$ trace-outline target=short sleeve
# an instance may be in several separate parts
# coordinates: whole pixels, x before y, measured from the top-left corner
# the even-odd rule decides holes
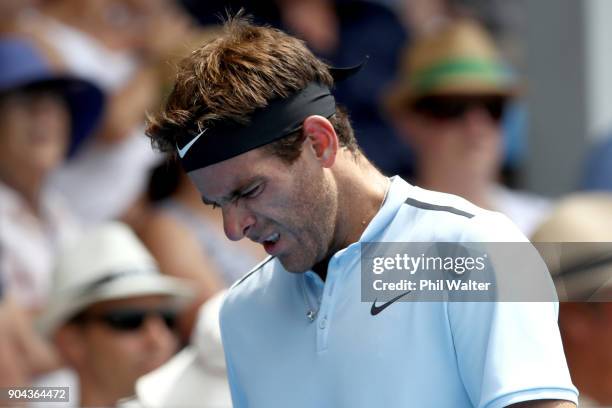
[[[448,317],[460,374],[468,394],[474,406],[492,408],[503,407],[520,402],[542,399],[556,399],[577,402],[578,393],[571,381],[564,353],[558,325],[558,302],[448,302]],[[466,241],[497,242],[523,242],[528,241],[505,216],[493,213],[475,220],[474,228],[464,236]]]
[[[550,302],[529,303],[509,302],[457,302],[448,304],[448,316],[461,377],[474,407],[502,407],[515,403],[538,399],[555,399],[577,401],[577,391],[572,384],[567,366],[557,323],[558,304]]]

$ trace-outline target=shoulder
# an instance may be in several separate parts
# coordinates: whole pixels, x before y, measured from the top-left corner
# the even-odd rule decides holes
[[[249,282],[251,282],[257,279],[253,276],[261,271],[262,274],[265,269],[269,269],[273,266],[275,258],[273,256],[269,256],[256,265],[240,279],[231,286],[230,290],[241,290],[236,288],[240,287],[239,286],[244,284],[249,278],[253,277],[253,279]],[[243,287],[248,285],[246,283]]]
[[[220,319],[228,318],[235,313],[240,313],[240,310],[253,307],[252,303],[258,299],[258,296],[265,296],[262,292],[269,286],[274,271],[274,267],[277,261],[275,257],[269,256],[253,268],[231,286],[226,295],[221,310]]]
[[[489,211],[479,207],[465,199],[456,195],[424,189],[413,185],[402,205],[402,209],[411,213],[413,217],[424,218],[443,218],[448,221],[464,224],[475,217],[488,213]]]
[[[413,186],[398,212],[393,224],[398,224],[408,231],[407,235],[411,235],[410,240],[419,239],[425,241],[525,241],[525,237],[507,217],[501,213],[481,208],[461,197],[455,195],[427,190]]]

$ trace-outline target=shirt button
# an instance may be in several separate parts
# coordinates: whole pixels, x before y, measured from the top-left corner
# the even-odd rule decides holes
[[[320,320],[319,325],[320,329],[325,329],[327,324],[327,320],[325,317]]]

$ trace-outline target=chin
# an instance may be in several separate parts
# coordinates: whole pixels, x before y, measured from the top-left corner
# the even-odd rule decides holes
[[[314,265],[314,262],[308,262],[303,259],[292,259],[289,257],[282,257],[284,258],[279,257],[278,259],[285,269],[287,271],[293,273],[303,273],[311,270]]]
[[[59,154],[49,152],[49,154],[42,155],[42,154],[37,157],[34,157],[31,161],[32,165],[38,172],[43,173],[49,173],[55,170],[62,164],[63,160],[63,156]]]
[[[146,362],[142,367],[141,365],[141,371],[142,375],[143,375],[152,371],[158,368],[167,362],[172,356],[173,355],[169,355],[169,356],[163,358],[159,357],[151,361]]]

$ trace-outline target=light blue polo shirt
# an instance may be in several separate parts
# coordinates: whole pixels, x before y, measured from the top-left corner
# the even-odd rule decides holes
[[[577,391],[570,380],[557,325],[558,305],[554,303],[396,302],[374,317],[370,312],[371,303],[361,302],[360,242],[418,242],[453,241],[457,242],[526,241],[524,237],[504,215],[481,209],[456,196],[423,190],[394,177],[385,203],[358,241],[331,257],[326,282],[312,271],[301,274],[288,273],[276,259],[270,257],[233,286],[227,296],[220,314],[221,329],[233,402],[236,408],[417,407],[502,407],[518,402],[539,399],[577,400]],[[307,315],[309,311],[319,309],[311,321]]]

